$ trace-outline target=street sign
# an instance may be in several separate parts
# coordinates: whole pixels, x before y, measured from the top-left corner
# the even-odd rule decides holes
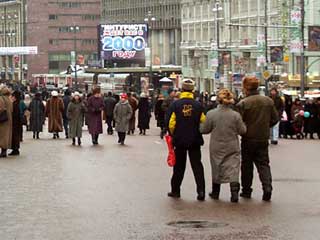
[[[267,70],[263,72],[263,77],[266,81],[267,80],[271,77],[271,73]]]

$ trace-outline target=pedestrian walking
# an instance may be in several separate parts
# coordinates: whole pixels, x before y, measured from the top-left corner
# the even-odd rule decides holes
[[[151,128],[150,127],[149,124],[150,126],[151,110],[150,105],[148,97],[145,93],[141,93],[139,102],[138,107],[139,112],[138,113],[138,127],[140,131],[139,135],[146,135],[146,130]]]
[[[157,128],[158,126],[161,130],[160,133],[160,137],[162,140],[165,134],[165,114],[166,114],[162,107],[162,105],[164,101],[164,97],[161,93],[158,97],[157,101],[156,99],[155,110],[155,117],[157,121]]]
[[[279,114],[274,105],[273,101],[268,97],[260,96],[258,91],[259,81],[256,77],[245,77],[243,81],[243,89],[246,97],[236,105],[247,127],[247,132],[242,136],[241,143],[241,154],[242,158],[241,167],[241,176],[242,192],[239,196],[246,198],[251,198],[252,190],[253,172],[254,164],[258,171],[260,179],[262,183],[263,191],[263,201],[270,201],[272,193],[272,179],[269,161],[269,155],[268,150],[270,134],[270,128],[279,122]]]
[[[29,109],[30,113],[30,129],[33,133],[33,139],[37,138],[38,139],[40,138],[39,134],[41,133],[39,132],[43,132],[43,126],[45,119],[45,107],[42,101],[40,93],[36,93],[34,98],[31,102],[28,109]]]
[[[308,135],[310,135],[310,139],[314,139],[314,133],[317,133],[317,125],[318,111],[316,103],[316,101],[312,99],[308,99],[304,107],[304,112],[305,112],[307,117],[304,117],[304,130],[305,138],[308,138]],[[307,113],[309,113],[309,116],[307,116]]]
[[[171,113],[169,111],[171,105],[175,100],[179,100],[174,98],[176,97],[176,93],[173,89],[169,89],[168,92],[168,96],[163,102],[161,108],[162,106],[162,110],[165,114],[164,125],[164,132],[167,133],[169,129],[169,119],[171,115]]]
[[[24,105],[25,103],[26,109],[24,113],[24,121],[23,121],[26,126],[27,131],[30,131],[30,112],[29,107],[32,100],[29,94],[25,94]]]
[[[67,140],[69,137],[69,120],[67,116],[67,110],[68,106],[71,101],[71,93],[69,89],[66,89],[64,93],[63,101],[64,105],[63,118],[63,128],[64,126],[65,136]]]
[[[92,141],[93,145],[97,145],[98,143],[99,135],[103,133],[102,120],[102,112],[104,108],[104,104],[103,99],[101,95],[101,91],[100,88],[96,88],[93,90],[93,94],[88,100],[87,106],[88,114],[88,123],[89,133],[90,133],[92,137]]]
[[[109,135],[113,135],[113,122],[114,118],[113,114],[116,103],[116,99],[113,97],[111,92],[108,92],[107,96],[104,100],[104,112],[106,120],[107,126],[107,131]]]
[[[52,91],[51,93],[51,97],[48,101],[46,105],[46,115],[48,118],[48,127],[49,133],[53,133],[53,139],[57,139],[60,138],[59,133],[63,131],[63,119],[64,105],[63,101],[59,96],[58,92],[56,91]]]
[[[198,195],[197,198],[200,202],[205,200],[205,186],[204,171],[201,159],[201,146],[205,143],[200,132],[200,123],[205,122],[205,117],[201,103],[195,100],[193,93],[195,85],[194,81],[186,78],[182,83],[182,92],[179,99],[171,104],[169,111],[171,113],[169,117],[169,128],[170,132],[173,137],[173,144],[175,148],[176,163],[173,169],[173,175],[171,181],[171,192],[167,193],[169,197],[180,198],[180,189],[184,176],[186,166],[187,154],[189,154],[189,157],[196,182]]]
[[[22,120],[20,106],[21,97],[21,93],[18,91],[14,91],[11,96],[11,100],[13,104],[12,119],[12,137],[11,146],[12,152],[8,155],[13,156],[20,155],[20,145],[22,133],[21,134],[22,128]]]
[[[121,97],[120,102],[116,104],[114,111],[114,117],[116,125],[116,128],[115,128],[118,133],[118,143],[122,145],[124,145],[125,140],[126,136],[126,132],[129,131],[129,123],[133,112],[131,106],[128,101],[128,97],[127,94],[122,94]]]
[[[138,108],[138,103],[139,103],[137,99],[130,93],[127,94],[128,98],[128,101],[132,109],[132,115],[129,122],[129,126],[128,135],[133,134],[134,134],[135,130],[136,118],[136,112]]]
[[[284,109],[284,103],[282,99],[280,97],[277,88],[272,88],[270,92],[270,98],[273,100],[274,104],[279,116],[279,119],[281,119]],[[278,144],[279,134],[279,128],[280,122],[277,123],[277,124],[270,129],[271,144],[276,145]]]
[[[7,87],[3,86],[0,86],[0,139],[0,145],[1,151],[0,158],[3,158],[7,157],[7,149],[11,149],[12,137],[12,119],[13,105],[10,99],[10,91]]]
[[[83,103],[79,92],[75,92],[72,99],[67,108],[67,117],[69,121],[69,136],[72,140],[73,147],[76,143],[76,139],[77,137],[77,142],[80,147],[81,143],[82,133],[82,129],[84,122],[84,115],[86,111],[84,103]]]
[[[303,114],[304,108],[299,98],[296,98],[291,108],[291,117],[292,121],[291,122],[293,131],[293,135],[296,135],[297,139],[303,139],[304,137],[303,131],[304,123],[304,118]]]
[[[203,134],[207,134],[211,133],[210,144],[210,158],[212,173],[212,192],[208,195],[215,200],[219,199],[221,184],[226,183],[230,183],[231,195],[231,202],[238,202],[238,197],[240,189],[239,177],[240,171],[240,154],[239,135],[242,135],[246,133],[246,127],[242,119],[240,114],[232,109],[234,102],[234,97],[231,91],[227,89],[221,89],[218,94],[218,100],[219,104],[217,109],[208,112],[205,123],[201,124],[200,131]]]

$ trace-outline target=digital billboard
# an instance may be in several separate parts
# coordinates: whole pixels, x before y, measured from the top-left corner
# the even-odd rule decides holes
[[[145,61],[145,49],[148,43],[148,24],[103,24],[98,26],[99,44],[99,50],[101,59],[111,62],[118,62],[137,63]]]

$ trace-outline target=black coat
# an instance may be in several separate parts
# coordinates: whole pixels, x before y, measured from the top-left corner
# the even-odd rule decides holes
[[[155,115],[157,122],[157,126],[160,127],[164,127],[165,123],[165,116],[166,112],[163,110],[162,105],[164,100],[157,100],[155,107]]]
[[[318,121],[318,108],[316,104],[306,104],[304,110],[305,112],[309,112],[310,113],[310,117],[304,119],[304,132],[307,133],[314,133],[318,131],[317,129]]]
[[[40,98],[37,98],[33,99],[29,106],[30,116],[30,125],[31,131],[36,132],[42,132],[43,130],[43,125],[45,118],[45,107],[43,103]]]
[[[20,148],[20,144],[22,132],[22,121],[20,112],[19,101],[15,101],[13,104],[12,121],[12,141],[11,148],[14,149],[18,150]]]
[[[111,97],[107,97],[106,99],[105,97],[104,104],[104,110],[106,117],[108,117],[113,118],[113,114],[115,106],[117,102],[115,98]]]
[[[151,113],[151,111],[149,102],[147,98],[141,98],[138,105],[138,111],[139,109],[138,118],[138,128],[143,129],[149,129],[150,127],[149,128]]]

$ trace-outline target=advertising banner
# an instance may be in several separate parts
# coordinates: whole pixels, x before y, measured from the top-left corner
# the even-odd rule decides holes
[[[309,38],[308,47],[309,51],[320,51],[320,26],[309,26],[308,31]]]
[[[209,53],[209,58],[208,56],[209,61],[209,65],[212,70],[214,67],[218,67],[219,65],[219,55],[217,50],[211,50]]]
[[[301,22],[302,21],[301,10],[299,7],[296,7],[295,9],[291,11],[291,25],[296,27],[291,29],[291,33],[290,52],[293,53],[301,53],[301,52],[303,49],[301,38],[302,38],[302,34],[300,30]]]
[[[30,46],[26,47],[0,47],[0,56],[11,55],[33,55],[38,54],[38,47],[36,46]]]
[[[284,57],[283,54],[283,47],[281,46],[273,46],[270,48],[271,52],[271,63],[279,63],[283,62]]]
[[[99,51],[101,54],[101,59],[114,62],[118,62],[125,61],[128,63],[136,63],[140,62],[145,61],[145,48],[147,47],[148,39],[148,24],[103,24],[98,26],[99,42]]]

